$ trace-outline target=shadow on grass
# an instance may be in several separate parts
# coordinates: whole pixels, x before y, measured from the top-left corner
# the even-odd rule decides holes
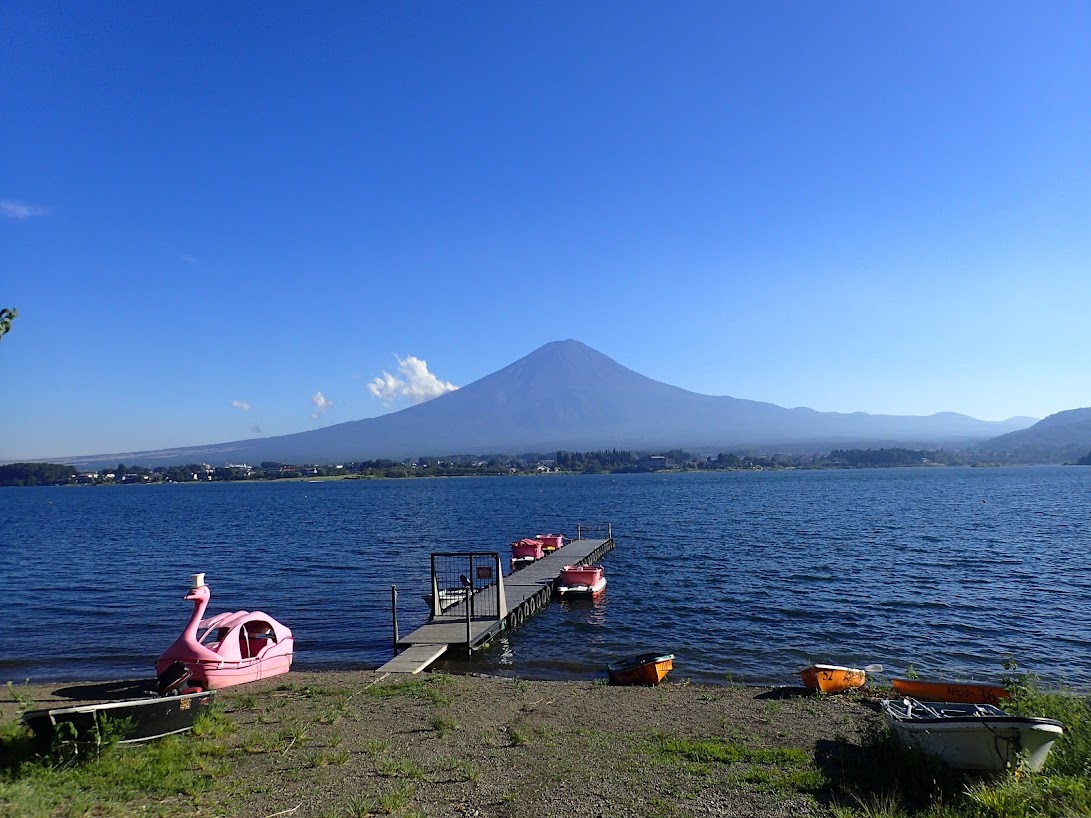
[[[812,697],[817,694],[804,687],[779,687],[761,693],[753,697],[757,700],[781,700]]]
[[[876,711],[880,711],[880,698],[890,698],[880,690],[864,689],[846,691],[841,693],[829,694],[823,693],[800,686],[784,686],[768,690],[754,696],[755,700],[777,700],[804,699],[808,698],[820,701],[833,697],[857,703]]]
[[[20,728],[16,730],[10,730],[8,735],[0,736],[0,781],[10,778],[14,778],[16,773],[25,763],[40,759],[43,752],[42,742],[27,730]]]
[[[902,746],[886,731],[878,727],[868,731],[860,745],[842,739],[817,741],[813,759],[827,781],[826,789],[814,795],[829,807],[835,805],[857,808],[883,806],[887,811],[911,815],[926,812],[938,806],[952,804],[960,800],[968,783],[979,780],[979,776],[953,770],[934,758],[918,750]]]
[[[75,701],[96,701],[107,700],[140,699],[158,696],[155,679],[136,679],[130,680],[112,681],[73,685],[59,688],[53,691],[54,696]]]

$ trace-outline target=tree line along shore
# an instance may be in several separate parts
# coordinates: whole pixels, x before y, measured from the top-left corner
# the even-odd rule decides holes
[[[678,449],[650,454],[616,449],[543,454],[430,456],[403,460],[377,459],[331,464],[301,464],[264,461],[258,465],[237,464],[217,466],[201,463],[152,467],[119,463],[116,467],[88,470],[65,464],[38,462],[22,462],[0,465],[0,486],[133,484],[331,478],[362,479],[394,479],[465,476],[502,476],[553,473],[583,474],[700,471],[750,471],[800,469],[846,469],[953,466],[991,466],[1014,465],[1021,461],[999,455],[941,450],[897,448],[835,449],[826,453],[804,454],[787,453],[767,454],[733,453],[701,455]],[[1075,463],[1079,465],[1091,465],[1091,451]]]

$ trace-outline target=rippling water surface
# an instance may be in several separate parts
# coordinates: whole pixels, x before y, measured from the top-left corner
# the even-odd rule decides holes
[[[191,573],[204,571],[214,594],[209,610],[264,609],[292,628],[297,639],[295,668],[374,667],[392,656],[390,586],[398,585],[401,632],[424,623],[430,551],[500,550],[520,537],[555,531],[574,537],[576,522],[612,522],[618,547],[603,560],[609,585],[601,601],[553,604],[475,662],[482,670],[548,678],[601,676],[607,660],[656,648],[676,653],[675,676],[706,682],[786,683],[808,661],[885,665],[889,674],[912,666],[923,675],[997,678],[1006,654],[1045,679],[1091,690],[1091,627],[1087,619],[1091,576],[1091,467],[1044,467],[1015,469],[917,469],[214,484],[0,490],[0,584],[7,617],[0,635],[0,681],[128,678],[150,674],[154,657],[178,635],[191,609],[182,599]]]

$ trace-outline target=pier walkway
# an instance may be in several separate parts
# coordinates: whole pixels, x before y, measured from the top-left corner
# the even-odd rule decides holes
[[[499,590],[494,583],[473,590],[469,599],[463,599],[445,608],[427,623],[397,641],[399,653],[376,671],[392,673],[417,673],[427,668],[450,648],[457,647],[470,653],[486,644],[500,632],[516,628],[550,601],[555,581],[564,566],[593,564],[615,547],[612,535],[602,539],[576,539],[533,563],[502,577]],[[500,556],[506,563],[507,555]],[[499,606],[494,602],[499,595]]]

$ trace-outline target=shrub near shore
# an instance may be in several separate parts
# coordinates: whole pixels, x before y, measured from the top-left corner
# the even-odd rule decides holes
[[[1009,709],[1062,719],[1068,729],[1040,775],[1020,770],[992,779],[958,774],[893,742],[876,708],[876,692],[840,697],[807,696],[797,690],[667,684],[657,688],[617,688],[586,682],[550,682],[430,674],[398,682],[368,673],[296,673],[220,692],[218,710],[192,733],[139,747],[108,746],[89,756],[37,755],[15,715],[20,708],[43,706],[49,688],[14,687],[0,703],[4,738],[0,766],[0,814],[6,818],[46,816],[174,816],[215,815],[353,818],[370,815],[623,816],[745,815],[920,816],[963,818],[1091,815],[1088,701],[1083,697],[1039,692],[1028,677],[1017,679]]]

